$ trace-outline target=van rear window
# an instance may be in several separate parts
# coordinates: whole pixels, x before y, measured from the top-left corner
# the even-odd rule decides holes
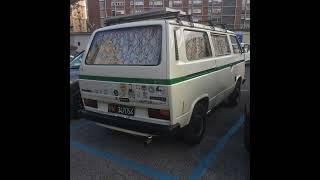
[[[157,65],[160,63],[162,38],[161,32],[162,32],[161,26],[145,26],[141,27],[136,27],[119,29],[102,31],[96,33],[89,49],[88,54],[85,60],[86,64],[105,65]]]

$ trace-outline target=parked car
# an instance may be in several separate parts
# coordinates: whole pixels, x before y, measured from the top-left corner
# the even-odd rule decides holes
[[[74,82],[76,82],[78,80],[79,76],[79,70],[83,57],[84,51],[81,52],[74,58],[73,59],[70,63],[70,81]],[[69,83],[73,84],[71,82]]]
[[[79,83],[84,104],[84,108],[81,112],[81,116],[107,128],[133,134],[151,137],[155,135],[167,135],[182,129],[184,142],[192,145],[200,143],[206,130],[207,113],[221,102],[225,101],[236,106],[239,101],[241,85],[244,81],[245,67],[244,56],[239,42],[232,31],[176,19],[150,19],[136,20],[144,16],[140,14],[133,16],[136,22],[127,22],[121,17],[110,18],[108,25],[95,31],[89,43],[89,49],[85,59],[81,64]],[[112,25],[113,20],[118,24]]]
[[[70,63],[70,118],[75,118],[78,116],[78,112],[83,106],[82,99],[81,101],[81,96],[79,88],[79,81],[78,83],[79,75],[79,70],[81,62],[83,58],[84,51],[83,51],[75,57]]]
[[[70,48],[70,63],[74,58],[75,57],[80,54],[78,53],[80,52],[76,51],[76,48],[75,48]]]
[[[245,60],[246,64],[250,63],[250,44],[246,43],[241,43],[242,47],[244,51]]]

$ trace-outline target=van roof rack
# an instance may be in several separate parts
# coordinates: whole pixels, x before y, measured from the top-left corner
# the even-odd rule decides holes
[[[218,27],[223,29],[228,30],[226,24],[220,23],[214,23],[213,26]]]
[[[208,23],[213,29],[218,28],[222,29],[226,32],[229,30],[225,27],[227,27],[226,24],[222,23],[218,23],[214,22],[211,20],[207,21],[204,22],[208,22]]]
[[[106,19],[105,21],[105,25],[107,26],[124,23],[131,22],[141,21],[145,20],[154,19],[172,19],[176,18],[177,20],[177,22],[181,23],[181,19],[183,18],[187,18],[192,24],[192,19],[191,15],[187,15],[186,13],[182,11],[169,8],[164,8],[160,10],[149,11],[149,12],[135,14],[122,16],[111,17]]]

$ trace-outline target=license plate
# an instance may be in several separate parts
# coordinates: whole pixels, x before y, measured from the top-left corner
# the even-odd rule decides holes
[[[108,112],[116,113],[130,116],[134,116],[134,107],[122,105],[116,104],[109,104],[108,108]]]

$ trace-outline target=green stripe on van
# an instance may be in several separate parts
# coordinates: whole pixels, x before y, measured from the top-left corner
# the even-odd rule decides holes
[[[95,76],[85,75],[81,75],[80,74],[79,79],[88,80],[109,81],[114,82],[136,83],[143,84],[151,84],[170,85],[174,84],[191,79],[207,74],[226,68],[237,64],[243,62],[244,62],[244,60],[240,60],[240,61],[235,62],[221,66],[210,69],[192,74],[177,78],[171,79],[154,79],[134,78],[129,78],[115,77]]]

